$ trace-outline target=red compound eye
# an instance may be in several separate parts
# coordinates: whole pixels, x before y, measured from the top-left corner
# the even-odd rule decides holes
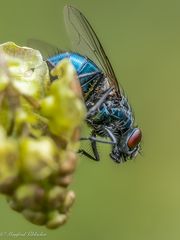
[[[129,138],[127,144],[130,149],[133,149],[134,148],[140,143],[142,136],[141,130],[138,128],[135,129],[135,130]]]

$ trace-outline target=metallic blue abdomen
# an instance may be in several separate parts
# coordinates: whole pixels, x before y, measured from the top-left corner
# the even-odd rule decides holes
[[[55,65],[64,59],[67,58],[70,60],[76,70],[77,73],[79,78],[82,89],[84,93],[88,92],[89,88],[97,81],[102,74],[101,70],[89,59],[77,53],[69,52],[64,52],[49,58],[48,60],[54,65]]]
[[[89,59],[77,53],[69,52],[64,52],[49,58],[48,61],[49,61],[54,65],[58,64],[61,61],[66,58],[70,60],[76,70],[82,89],[83,93],[88,93],[95,90],[96,86],[99,82],[103,82],[105,77],[101,70]],[[99,123],[105,122],[110,124],[113,121],[118,121],[121,125],[121,130],[125,132],[132,126],[134,120],[133,119],[131,112],[131,110],[126,98],[122,96],[121,100],[119,101],[118,106],[112,100],[110,101],[106,100],[106,102],[102,104],[102,105],[97,112],[92,118],[94,124]],[[95,93],[95,98],[99,97]],[[87,100],[85,97],[85,101],[87,105],[86,99]]]

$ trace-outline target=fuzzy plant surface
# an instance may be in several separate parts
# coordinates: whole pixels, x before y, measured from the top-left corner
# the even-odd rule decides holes
[[[75,193],[68,188],[72,180],[73,174],[76,168],[78,158],[76,153],[79,147],[80,127],[85,117],[85,108],[81,94],[81,90],[77,76],[73,67],[68,60],[64,60],[51,71],[51,74],[56,80],[51,83],[49,70],[39,51],[30,48],[17,46],[14,42],[8,42],[0,45],[0,193],[4,194],[10,207],[14,210],[22,214],[26,219],[35,224],[39,225],[43,225],[51,229],[57,228],[65,223],[69,215],[69,211],[75,200]]]

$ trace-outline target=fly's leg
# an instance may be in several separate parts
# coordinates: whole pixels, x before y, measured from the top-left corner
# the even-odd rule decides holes
[[[97,148],[96,134],[93,132],[92,131],[91,137],[87,138],[81,138],[81,140],[87,140],[91,141],[91,146],[93,151],[93,155],[95,156],[93,156],[83,149],[81,149],[80,148],[79,153],[81,153],[89,158],[93,160],[98,161],[100,160],[99,154]]]
[[[83,149],[81,149],[77,152],[80,153],[92,160],[97,161],[101,160],[99,158],[99,154],[97,158],[97,156],[93,156]]]
[[[108,144],[112,145],[116,143],[117,142],[112,141],[108,141],[99,139],[91,135],[90,137],[84,137],[80,138],[81,141],[86,140],[93,142],[93,141],[101,143]]]
[[[90,155],[88,152],[83,149],[81,149],[80,148],[79,153],[81,153],[89,158],[93,160],[98,161],[100,160],[99,154],[97,148],[97,142],[106,144],[115,145],[117,144],[116,138],[115,137],[111,131],[107,128],[105,127],[104,129],[106,132],[108,136],[112,141],[107,141],[99,139],[96,138],[96,133],[93,131],[90,137],[82,138],[79,140],[87,140],[91,141],[91,145],[93,152],[94,156]]]
[[[88,153],[88,152],[83,149],[79,149],[78,153],[82,154],[92,160],[96,161],[95,157],[94,157]]]
[[[97,143],[94,139],[94,141],[91,141],[91,145],[93,152],[93,153],[97,162],[98,161],[100,160],[99,154],[97,148]],[[95,132],[92,132],[92,137],[96,138],[96,136]]]
[[[116,138],[109,128],[105,127],[104,126],[104,130],[106,133],[107,137],[109,137],[112,141],[101,140],[101,139],[96,138],[96,135],[94,131],[92,133],[90,137],[82,137],[80,138],[81,142],[83,140],[88,140],[93,142],[93,141],[106,144],[115,145],[117,144]]]
[[[115,146],[117,143],[116,137],[114,135],[110,129],[106,127],[104,127],[104,129],[106,132],[108,136],[112,141]]]

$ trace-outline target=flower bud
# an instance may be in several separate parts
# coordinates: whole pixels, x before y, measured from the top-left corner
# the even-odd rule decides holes
[[[46,214],[42,212],[35,211],[28,209],[26,209],[22,211],[22,213],[26,219],[33,223],[37,225],[44,225],[46,222]]]
[[[1,133],[0,134],[0,192],[3,193],[9,194],[14,191],[14,189],[16,186],[19,180],[19,167],[20,163],[19,160],[19,156],[18,152],[17,145],[16,141],[10,138],[8,138],[3,134],[3,130],[0,128]]]
[[[55,145],[52,140],[47,137],[43,137],[37,140],[28,138],[22,139],[20,147],[21,151],[21,155],[22,167],[24,175],[24,178],[31,180],[40,181],[45,180],[45,182],[48,178],[56,173],[59,166],[59,156],[58,151]]]
[[[19,205],[24,209],[28,208],[34,210],[38,210],[43,208],[44,207],[45,197],[45,190],[41,187],[37,185],[33,184],[23,184],[25,185],[20,185],[19,189],[18,187],[14,195],[14,198]]]
[[[67,212],[71,207],[73,204],[75,200],[75,193],[73,191],[69,191],[64,199],[64,201],[59,210],[60,210],[61,213],[67,213]]]
[[[59,186],[54,186],[52,189],[51,188],[47,194],[47,204],[49,207],[50,208],[55,208],[55,209],[60,207],[61,206],[66,194],[66,189]]]
[[[66,222],[67,218],[67,215],[63,214],[61,214],[57,211],[53,211],[49,213],[49,215],[48,219],[49,219],[46,224],[46,227],[52,229],[54,229],[62,225]]]

